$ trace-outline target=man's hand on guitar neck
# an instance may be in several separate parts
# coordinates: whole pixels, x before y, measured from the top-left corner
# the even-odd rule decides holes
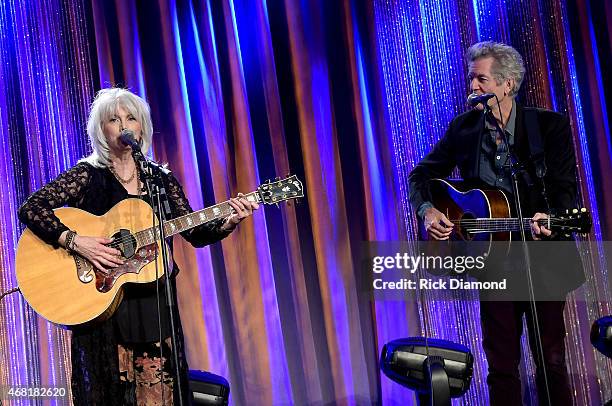
[[[424,224],[428,234],[430,236],[437,240],[448,240],[453,230],[454,224],[441,212],[434,207],[430,207],[425,210],[423,218]]]
[[[541,236],[550,237],[552,233],[548,228],[538,223],[538,220],[545,220],[549,218],[548,214],[540,213],[536,213],[531,220],[531,228],[532,238],[537,241],[542,240]]]

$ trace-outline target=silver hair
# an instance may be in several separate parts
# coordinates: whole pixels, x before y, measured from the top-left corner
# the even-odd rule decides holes
[[[509,78],[514,80],[514,84],[509,93],[509,96],[513,97],[517,94],[524,79],[525,73],[525,67],[522,57],[516,49],[508,45],[491,41],[484,41],[472,45],[467,51],[465,57],[468,64],[478,59],[483,58],[492,57],[494,61],[492,65],[492,74],[498,85]]]
[[[96,167],[106,167],[111,165],[110,156],[110,151],[103,130],[104,123],[110,119],[116,112],[118,107],[120,106],[132,114],[141,125],[142,129],[141,140],[141,149],[144,154],[148,154],[151,147],[153,129],[149,104],[143,99],[137,95],[126,89],[113,87],[102,89],[97,93],[91,105],[87,125],[87,133],[93,150],[92,154],[82,160]]]

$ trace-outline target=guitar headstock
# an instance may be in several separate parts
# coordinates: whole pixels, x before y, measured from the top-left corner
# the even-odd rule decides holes
[[[258,192],[261,198],[261,201],[266,204],[276,204],[280,202],[304,197],[303,185],[296,175],[292,175],[283,179],[277,180],[273,182],[269,180],[265,183],[258,187]]]
[[[568,209],[563,213],[551,217],[551,228],[564,234],[577,233],[589,233],[592,227],[592,219],[590,213],[584,208],[580,209]]]

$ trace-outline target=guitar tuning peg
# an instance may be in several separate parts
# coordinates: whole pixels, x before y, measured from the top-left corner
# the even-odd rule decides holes
[[[578,213],[578,209],[573,209],[572,212],[574,214]]]
[[[566,237],[570,237],[570,234],[567,233],[563,235]]]
[[[581,208],[580,212],[582,213],[586,213],[587,209],[586,211],[586,208],[582,207],[584,208]]]

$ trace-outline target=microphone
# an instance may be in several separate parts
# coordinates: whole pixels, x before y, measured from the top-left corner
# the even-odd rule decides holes
[[[477,105],[483,103],[481,104],[486,105],[488,100],[496,96],[492,93],[488,93],[480,94],[472,93],[468,96],[467,101],[467,103],[471,106],[473,107]]]
[[[141,152],[140,144],[135,140],[133,132],[130,130],[125,129],[121,132],[120,139],[126,146],[130,146],[134,152]]]

